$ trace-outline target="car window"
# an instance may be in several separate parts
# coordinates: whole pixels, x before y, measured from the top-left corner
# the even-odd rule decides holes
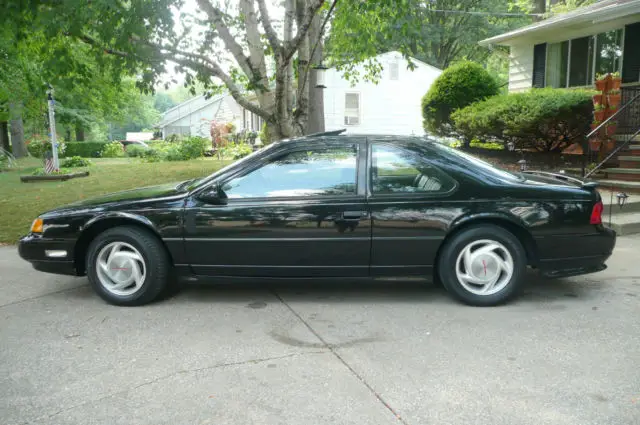
[[[382,144],[373,144],[372,149],[371,186],[373,194],[422,193],[438,193],[447,192],[455,187],[455,181],[443,172],[429,164],[420,157],[418,153]]]
[[[288,153],[274,159],[267,164],[245,175],[235,178],[223,185],[222,189],[229,199],[246,198],[318,196],[327,195],[347,195],[356,193],[356,165],[357,149],[355,145],[344,147],[318,148]]]

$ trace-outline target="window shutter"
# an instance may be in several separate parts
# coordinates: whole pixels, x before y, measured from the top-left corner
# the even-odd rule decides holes
[[[631,83],[640,81],[640,52],[637,47],[640,45],[640,23],[635,23],[626,26],[625,31],[624,44],[622,78],[622,83]]]
[[[546,43],[534,45],[533,71],[532,84],[533,88],[543,88],[545,85],[545,78],[546,56]]]

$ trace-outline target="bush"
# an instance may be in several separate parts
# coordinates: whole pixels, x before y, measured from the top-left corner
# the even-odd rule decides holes
[[[51,144],[49,138],[36,135],[31,139],[26,142],[27,149],[29,154],[37,158],[43,158],[45,151],[51,151]],[[58,149],[58,153],[59,157],[63,157],[67,149],[67,145],[62,138],[57,139]]]
[[[480,65],[472,62],[462,62],[446,69],[434,82],[429,90],[422,99],[423,125],[426,131],[440,135],[451,135],[453,131],[451,119],[451,113],[472,103],[499,94],[498,82]]]
[[[145,151],[149,150],[151,148],[148,148],[142,145],[130,144],[126,149],[126,155],[129,157],[143,157]]]
[[[205,149],[211,145],[210,140],[202,137],[195,136],[186,139],[179,144],[181,153],[184,160],[192,159],[197,158],[204,156]]]
[[[124,156],[124,147],[119,141],[115,141],[109,143],[105,145],[100,155],[105,158],[113,158],[120,157]]]
[[[247,144],[243,143],[230,143],[222,149],[222,157],[224,158],[239,159],[250,154],[253,150],[251,146]]]
[[[522,149],[533,148],[543,151],[559,150],[576,141],[582,141],[588,132],[592,113],[591,97],[592,93],[588,91],[556,89],[537,89],[527,92],[496,96],[473,104],[453,113],[452,118],[457,132],[461,134],[468,140],[476,137],[485,140],[497,139],[513,143],[516,148]]]
[[[79,156],[72,156],[74,157],[64,159],[61,164],[61,167],[68,168],[82,167],[86,167],[92,165],[92,163],[90,160],[83,158]]]
[[[470,142],[469,147],[473,148],[491,150],[504,150],[505,148],[504,144],[499,142],[484,142],[480,140],[476,139],[474,139]]]
[[[101,156],[102,151],[108,142],[97,142],[85,141],[83,142],[71,142],[67,143],[65,154],[64,156],[69,157],[79,156],[85,158],[97,158]]]

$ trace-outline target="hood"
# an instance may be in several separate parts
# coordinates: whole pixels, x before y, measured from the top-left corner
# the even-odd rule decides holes
[[[146,187],[133,189],[109,194],[72,203],[59,208],[53,211],[88,208],[116,204],[127,204],[139,201],[145,201],[183,195],[189,192],[181,187],[183,182],[177,182],[166,184]]]

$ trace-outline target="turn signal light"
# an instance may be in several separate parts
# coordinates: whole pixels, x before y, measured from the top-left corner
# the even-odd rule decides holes
[[[597,225],[602,224],[602,219],[603,205],[602,201],[598,201],[593,207],[590,219],[590,224]]]
[[[42,233],[43,231],[43,220],[40,218],[38,218],[34,220],[31,227],[31,232],[34,233]]]

